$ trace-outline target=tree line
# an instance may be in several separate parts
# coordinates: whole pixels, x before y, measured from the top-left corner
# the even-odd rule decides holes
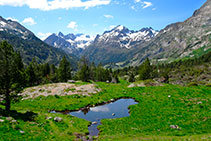
[[[77,72],[73,72],[71,65],[64,55],[63,57],[58,66],[58,67],[53,64],[47,64],[49,63],[42,64],[38,64],[35,58],[28,65],[24,65],[20,53],[15,52],[12,46],[6,41],[0,42],[0,104],[4,105],[7,111],[10,111],[10,106],[11,100],[15,100],[17,98],[17,94],[26,87],[34,86],[41,84],[61,82],[66,82],[71,79],[76,80],[81,80],[86,82],[91,81],[114,82],[118,82],[118,78],[116,73],[111,70],[113,69],[106,69],[100,64],[96,66],[94,63],[90,63],[85,57],[82,57],[79,63]]]
[[[44,64],[38,64],[35,57],[28,65],[24,65],[21,58],[20,54],[14,51],[12,46],[5,41],[0,43],[0,104],[4,105],[7,111],[10,111],[10,106],[11,100],[15,100],[18,99],[17,94],[26,87],[49,83],[66,82],[69,80],[79,80],[87,82],[90,81],[98,81],[105,82],[118,83],[119,81],[118,76],[127,76],[129,82],[133,82],[137,80],[143,80],[164,77],[163,82],[168,83],[169,77],[169,72],[176,68],[189,67],[203,63],[210,62],[211,60],[211,52],[208,53],[200,57],[186,60],[182,60],[174,62],[167,64],[152,65],[147,57],[145,60],[140,66],[134,66],[126,67],[122,69],[115,70],[115,71],[110,68],[104,68],[101,64],[95,65],[94,63],[90,62],[84,57],[81,58],[78,64],[78,70],[73,72],[71,65],[64,55],[58,66],[51,64],[46,63]]]

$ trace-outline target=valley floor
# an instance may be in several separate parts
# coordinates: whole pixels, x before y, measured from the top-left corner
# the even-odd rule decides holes
[[[52,110],[60,111],[71,110],[77,110],[88,105],[92,106],[107,102],[112,99],[116,99],[124,97],[133,98],[139,103],[129,107],[131,116],[117,119],[104,119],[99,127],[100,133],[98,137],[92,137],[97,140],[167,140],[184,140],[188,139],[195,140],[211,140],[211,87],[202,86],[188,87],[184,87],[176,85],[153,86],[149,87],[138,87],[128,88],[129,83],[122,81],[118,84],[111,84],[99,82],[95,83],[96,87],[101,90],[100,92],[87,95],[77,94],[62,96],[58,95],[40,96],[33,99],[24,99],[17,103],[12,104],[12,111],[9,116],[13,118],[7,118],[4,107],[0,107],[0,140],[64,140],[89,139],[88,132],[88,126],[91,122],[68,115],[49,113]],[[61,117],[62,121],[57,123],[54,119],[56,117]],[[178,128],[171,128],[172,125],[176,125]],[[82,82],[77,85],[84,85]]]

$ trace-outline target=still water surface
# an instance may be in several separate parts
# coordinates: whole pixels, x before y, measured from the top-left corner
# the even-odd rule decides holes
[[[68,113],[73,116],[87,120],[92,122],[92,124],[88,127],[89,131],[89,135],[92,136],[97,136],[99,132],[99,131],[97,128],[97,126],[101,124],[100,121],[102,119],[110,119],[117,118],[128,117],[129,116],[129,112],[128,108],[130,105],[139,104],[133,99],[119,99],[118,101],[112,102],[108,104],[103,105],[89,108],[90,109],[86,109],[72,112]]]

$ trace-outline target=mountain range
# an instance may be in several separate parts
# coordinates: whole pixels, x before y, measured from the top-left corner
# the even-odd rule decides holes
[[[0,16],[0,41],[6,40],[14,46],[15,50],[19,51],[21,54],[25,63],[31,62],[32,58],[36,58],[39,63],[47,62],[51,63],[58,64],[62,56],[66,55],[69,60],[72,64],[76,65],[79,57],[84,56],[92,62],[97,64],[101,63],[105,66],[110,67],[119,67],[140,65],[147,57],[151,59],[153,63],[164,62],[169,62],[180,59],[197,57],[211,51],[211,0],[207,0],[205,4],[199,9],[195,11],[191,17],[184,21],[171,24],[159,31],[155,30],[151,27],[147,28],[143,28],[138,31],[129,30],[127,27],[120,25],[110,30],[106,31],[101,35],[91,36],[83,34],[70,34],[64,35],[63,33],[53,34],[46,38],[44,42],[39,39],[30,31],[17,22],[10,20],[6,20]]]
[[[147,57],[151,59],[153,63],[164,62],[169,62],[180,59],[185,58],[199,57],[201,55],[211,50],[211,8],[211,0],[207,0],[207,1],[200,9],[196,10],[192,16],[183,22],[179,22],[171,24],[167,26],[163,29],[161,31],[157,31],[151,28],[142,28],[141,30],[137,31],[130,30],[124,26],[120,25],[108,31],[105,31],[102,35],[98,35],[94,38],[90,38],[80,42],[83,43],[83,48],[78,48],[75,42],[71,41],[67,38],[58,34],[53,34],[45,40],[46,43],[55,47],[60,48],[64,50],[72,50],[68,51],[78,56],[86,56],[91,62],[95,62],[97,64],[101,63],[105,66],[110,67],[122,67],[132,65],[140,65]],[[55,40],[50,37],[55,36]],[[49,44],[49,38],[52,40]],[[62,43],[59,41],[63,41]],[[66,43],[68,46],[66,47]]]
[[[63,56],[66,56],[73,66],[76,66],[78,58],[75,55],[71,54],[67,54],[64,52],[49,45],[42,41],[34,35],[34,34],[19,23],[15,21],[3,19],[0,15],[0,41],[6,40],[13,46],[15,50],[21,54],[24,63],[27,64],[32,61],[34,57],[38,63],[44,63],[49,62],[47,63],[58,65]]]
[[[92,43],[95,37],[92,37],[88,35],[81,34],[77,34],[75,35],[71,33],[71,34],[64,35],[63,33],[59,32],[60,33],[56,34],[55,33],[51,35],[44,40],[44,42],[50,45],[60,49],[66,52],[71,54],[72,53],[76,55],[78,55],[88,46]]]

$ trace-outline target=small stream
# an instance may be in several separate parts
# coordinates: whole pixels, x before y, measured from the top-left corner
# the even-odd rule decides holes
[[[104,105],[88,108],[83,108],[83,110],[76,111],[67,113],[73,116],[87,120],[92,122],[92,123],[88,128],[90,137],[91,136],[97,136],[99,133],[99,129],[98,131],[97,126],[101,124],[101,119],[109,119],[126,117],[130,116],[128,108],[130,105],[139,104],[133,99],[120,99],[118,100]]]

